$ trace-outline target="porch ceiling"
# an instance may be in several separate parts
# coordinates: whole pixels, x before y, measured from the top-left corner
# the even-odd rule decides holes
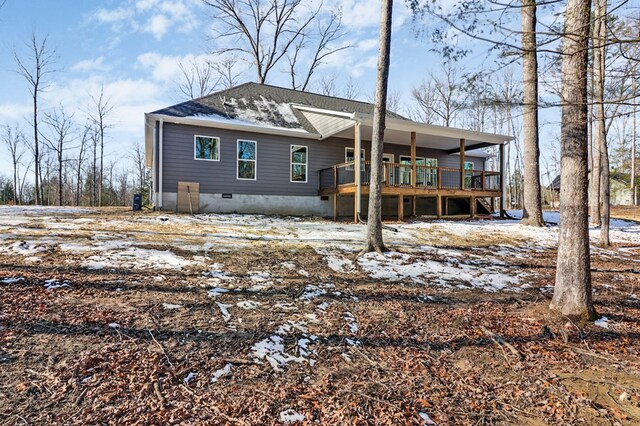
[[[504,135],[482,132],[471,131],[463,129],[419,123],[410,120],[390,117],[386,119],[385,142],[404,145],[411,145],[411,132],[416,132],[416,146],[421,147],[426,147],[444,150],[451,154],[457,153],[460,147],[460,139],[465,139],[465,146],[467,150],[489,146],[503,144],[512,138]],[[372,134],[373,114],[349,113],[325,110],[304,106],[294,106],[315,126],[322,139],[332,136],[341,137],[352,139],[354,135],[353,128],[358,121],[361,125],[361,136],[363,140],[372,140]]]
[[[422,133],[416,132],[416,146],[421,147],[443,150],[458,150],[460,146],[460,139],[462,136],[456,138]],[[411,145],[410,131],[395,130],[386,128],[384,138],[385,143],[390,143],[402,145]],[[362,140],[372,140],[372,127],[363,125],[361,129]],[[465,146],[468,151],[472,146],[479,145],[486,146],[486,141],[481,140],[465,139]],[[333,136],[353,139],[354,135],[353,126],[352,128],[344,130]],[[501,144],[493,142],[497,145]]]

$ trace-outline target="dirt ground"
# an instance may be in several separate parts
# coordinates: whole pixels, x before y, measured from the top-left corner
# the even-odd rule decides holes
[[[132,214],[114,210],[100,213],[66,215],[79,222],[88,216],[93,222],[67,230],[51,218],[4,226],[5,245],[22,240],[90,240],[99,232],[117,234],[136,241],[137,247],[170,250],[189,259],[207,258],[211,262],[180,269],[140,269],[126,265],[90,269],[82,262],[95,253],[56,248],[38,253],[42,260],[34,263],[18,253],[0,252],[0,425],[27,424],[221,424],[262,425],[295,423],[295,414],[303,416],[302,424],[404,425],[409,424],[468,425],[495,424],[536,425],[549,424],[608,425],[640,425],[640,302],[635,296],[640,286],[640,265],[616,254],[620,250],[638,257],[640,244],[619,242],[609,251],[593,251],[594,296],[597,312],[616,325],[608,328],[555,316],[547,310],[554,277],[555,249],[538,250],[525,258],[501,257],[514,273],[526,277],[527,287],[517,292],[486,291],[464,286],[447,287],[404,280],[374,279],[357,265],[349,275],[328,267],[326,259],[305,240],[268,238],[281,230],[260,229],[252,239],[250,229],[236,247],[185,250],[171,242],[176,238],[200,245],[224,231],[206,223],[170,229],[148,226],[141,233],[125,223]],[[283,364],[255,357],[257,342],[273,341],[277,327],[287,328],[279,334],[284,351],[273,355],[287,358]],[[468,238],[456,243],[448,239],[442,248],[470,251]],[[492,251],[505,241],[487,238],[483,243]],[[225,238],[234,237],[231,228]]]

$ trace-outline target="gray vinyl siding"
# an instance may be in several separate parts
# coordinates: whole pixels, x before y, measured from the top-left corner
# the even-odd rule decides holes
[[[200,193],[229,193],[236,194],[312,196],[318,194],[318,170],[344,162],[345,158],[345,147],[353,147],[353,139],[331,138],[322,141],[221,129],[165,123],[163,130],[163,192],[177,192],[178,181],[200,182]],[[236,144],[238,139],[257,141],[256,180],[237,180]],[[302,145],[308,147],[308,183],[290,182],[290,145]],[[194,160],[194,135],[218,137],[220,141],[220,161]],[[459,168],[459,156],[449,155],[442,151],[417,147],[417,157],[437,158],[439,166]],[[410,155],[410,146],[385,144],[384,152],[394,154],[394,161],[399,161],[399,155]],[[474,161],[474,169],[483,170],[484,158],[467,157],[466,161]],[[365,159],[370,160],[370,141],[363,141],[362,146],[365,150]]]

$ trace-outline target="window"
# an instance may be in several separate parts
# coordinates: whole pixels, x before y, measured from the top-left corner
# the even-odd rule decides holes
[[[257,141],[237,140],[237,179],[248,180],[256,180],[257,146]]]
[[[194,140],[194,159],[200,160],[219,161],[220,155],[220,139],[217,137],[195,135]]]
[[[305,146],[291,145],[290,160],[291,164],[290,177],[290,182],[307,182],[308,148]]]
[[[355,152],[354,148],[346,147],[345,150],[345,163],[352,162],[356,161],[355,160],[354,152]],[[365,150],[361,148],[360,157],[360,161],[363,162],[365,161]],[[346,170],[354,170],[354,169],[353,165],[351,165],[346,167]]]

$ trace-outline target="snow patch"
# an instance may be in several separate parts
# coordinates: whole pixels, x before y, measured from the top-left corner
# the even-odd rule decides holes
[[[256,301],[246,300],[245,301],[241,301],[237,303],[236,302],[236,306],[247,310],[251,310],[256,309],[261,306],[261,303]]]
[[[214,372],[211,379],[211,383],[215,383],[222,377],[226,376],[230,374],[233,366],[231,363],[227,363],[223,368],[218,370]]]
[[[18,283],[24,281],[24,278],[20,277],[11,277],[7,278],[4,278],[0,279],[0,283],[5,284],[13,284]]]
[[[179,304],[163,303],[163,308],[169,310],[179,309],[183,307],[183,306]]]
[[[606,329],[609,329],[609,321],[610,321],[608,317],[602,317],[600,318],[594,322],[595,325]]]
[[[187,384],[193,379],[196,377],[197,377],[197,373],[190,372],[183,380],[184,383]]]
[[[47,290],[52,290],[67,287],[71,286],[69,285],[69,281],[65,280],[66,281],[61,282],[56,279],[49,279],[44,282],[44,285]]]
[[[288,409],[281,412],[280,415],[280,423],[287,425],[292,425],[296,423],[303,422],[306,418],[304,414],[299,413],[292,409]]]
[[[231,315],[227,309],[233,305],[225,304],[220,302],[216,302],[216,303],[220,310],[223,318],[225,322],[229,322],[231,318]]]

